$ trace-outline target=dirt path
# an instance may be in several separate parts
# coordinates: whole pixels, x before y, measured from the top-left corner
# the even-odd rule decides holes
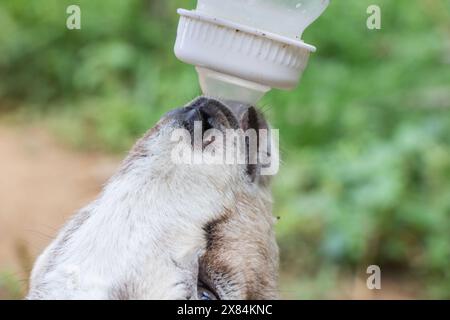
[[[0,270],[8,270],[21,279],[25,279],[37,254],[42,251],[68,217],[95,197],[104,182],[111,176],[120,160],[101,155],[78,153],[60,145],[43,130],[39,128],[5,127],[3,124],[0,128]]]

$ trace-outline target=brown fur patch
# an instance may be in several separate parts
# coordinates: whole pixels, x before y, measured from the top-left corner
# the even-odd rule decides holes
[[[222,217],[209,223],[204,227],[206,239],[206,252],[200,262],[201,267],[212,288],[225,297],[255,300],[277,298],[278,294],[277,287],[278,253],[272,228],[272,217],[267,207],[252,195],[241,193],[236,196],[237,207],[232,210],[226,210]]]
[[[225,213],[218,219],[212,221],[203,227],[204,232],[205,230],[206,244],[206,249],[209,250],[213,250],[215,245],[216,246],[220,245],[221,240],[220,229],[221,225],[225,223],[229,218],[231,213],[229,210],[225,210]]]

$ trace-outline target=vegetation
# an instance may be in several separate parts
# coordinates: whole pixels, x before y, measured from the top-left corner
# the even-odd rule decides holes
[[[298,281],[289,284],[289,297],[327,297],[326,289],[332,288],[340,275],[358,273],[364,277],[367,265],[376,264],[385,272],[410,276],[422,285],[421,297],[450,298],[450,2],[446,0],[376,0],[382,11],[382,30],[366,29],[366,8],[375,1],[355,0],[351,1],[333,1],[325,15],[305,33],[305,41],[318,46],[318,52],[313,55],[299,88],[292,92],[272,91],[260,104],[275,128],[279,128],[284,162],[275,184],[275,213],[281,217],[278,227],[284,277]],[[178,61],[172,53],[176,31],[176,7],[193,8],[196,1],[176,0],[107,0],[88,1],[46,0],[36,1],[2,0],[0,9],[0,111],[20,114],[27,119],[37,116],[44,119],[63,138],[80,148],[123,152],[167,110],[183,105],[200,93],[194,68]],[[82,11],[82,30],[65,29],[66,6],[78,3]],[[305,289],[302,285],[304,278],[314,285]]]

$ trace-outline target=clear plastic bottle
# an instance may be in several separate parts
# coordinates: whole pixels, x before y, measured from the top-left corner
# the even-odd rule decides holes
[[[175,48],[175,53],[180,60],[195,65],[199,74],[200,83],[204,94],[212,97],[240,101],[245,103],[256,104],[262,96],[272,88],[291,89],[297,85],[307,64],[310,52],[314,52],[316,48],[300,40],[304,30],[321,15],[329,4],[329,0],[198,0],[197,9],[192,11],[182,9],[178,11],[181,16]]]
[[[301,39],[304,30],[314,21],[319,17],[329,4],[329,0],[225,0],[198,0],[197,10],[216,17],[225,19],[245,25],[274,33],[294,39]]]

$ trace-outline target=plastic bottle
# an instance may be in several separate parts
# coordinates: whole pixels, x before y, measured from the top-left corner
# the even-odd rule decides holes
[[[197,9],[192,11],[179,9],[180,19],[175,47],[175,54],[182,61],[196,66],[202,91],[205,95],[221,99],[232,100],[255,105],[271,88],[290,89],[296,87],[307,64],[310,53],[316,50],[314,46],[304,43],[301,39],[304,30],[321,15],[329,4],[329,0],[198,0]]]

